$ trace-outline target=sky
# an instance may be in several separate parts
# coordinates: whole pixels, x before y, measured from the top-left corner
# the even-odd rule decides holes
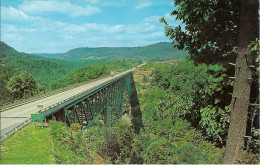
[[[162,16],[174,27],[182,23],[174,20],[176,19],[169,14],[176,8],[173,4],[173,0],[1,0],[1,40],[21,52],[32,53],[63,53],[75,48],[82,47],[129,47],[144,46],[160,42],[171,42],[164,34],[164,25],[158,21]]]

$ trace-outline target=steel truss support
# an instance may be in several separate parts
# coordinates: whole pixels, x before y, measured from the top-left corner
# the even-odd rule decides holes
[[[122,105],[124,101],[128,101],[131,106],[131,115],[132,125],[135,131],[135,133],[139,133],[141,128],[143,127],[142,121],[142,117],[138,99],[132,72],[130,72],[123,77],[112,82],[104,85],[99,88],[94,90],[88,94],[77,100],[71,104],[63,108],[64,113],[65,117],[64,120],[70,127],[74,123],[78,123],[85,129],[89,127],[97,118],[101,113],[104,122],[106,126],[110,129],[111,124],[111,120],[113,121],[122,117]]]

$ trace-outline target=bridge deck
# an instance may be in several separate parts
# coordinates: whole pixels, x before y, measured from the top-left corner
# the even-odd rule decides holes
[[[29,118],[30,118],[31,114],[34,113],[38,112],[40,109],[36,106],[40,105],[44,105],[44,107],[47,107],[55,104],[67,99],[80,93],[84,91],[99,87],[101,85],[114,80],[128,72],[132,72],[136,69],[134,68],[116,75],[99,80],[73,89],[54,95],[35,101],[6,111],[4,111],[0,113],[1,119],[1,136],[3,135],[10,130],[14,128],[25,121]],[[138,67],[145,65],[143,64]]]

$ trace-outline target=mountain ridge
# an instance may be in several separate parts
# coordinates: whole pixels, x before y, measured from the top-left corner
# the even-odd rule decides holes
[[[188,56],[188,53],[182,50],[179,50],[175,48],[173,48],[172,44],[168,42],[159,42],[161,43],[152,44],[147,46],[127,47],[81,47],[72,49],[64,53],[33,53],[33,55],[49,58],[68,60],[78,60],[97,59],[101,59],[120,60],[124,59],[147,60],[159,60],[159,61],[176,59],[183,58]]]

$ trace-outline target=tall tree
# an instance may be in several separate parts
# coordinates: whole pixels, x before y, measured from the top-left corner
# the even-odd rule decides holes
[[[37,86],[36,82],[32,76],[28,71],[25,71],[18,75],[14,75],[7,83],[7,88],[11,93],[14,97],[15,99],[19,99],[25,96],[32,96],[35,92],[37,88]]]
[[[198,63],[219,63],[226,64],[229,62],[236,61],[233,92],[231,104],[231,111],[230,124],[227,143],[227,149],[225,154],[224,163],[238,163],[242,155],[242,148],[244,144],[244,137],[246,132],[246,128],[248,108],[250,101],[250,94],[252,78],[252,74],[251,67],[256,57],[248,51],[248,45],[258,37],[258,12],[259,2],[255,0],[198,0],[194,1],[190,0],[175,0],[174,2],[176,9],[170,14],[176,17],[176,20],[181,20],[185,26],[185,30],[183,30],[181,25],[173,29],[163,17],[161,20],[165,25],[165,30],[166,36],[170,37],[173,41],[174,46],[180,49],[184,49],[189,52],[191,59]]]
[[[246,129],[248,110],[250,102],[250,95],[252,80],[252,70],[251,68],[256,58],[254,54],[250,51],[248,46],[256,39],[258,32],[258,15],[259,1],[255,0],[241,0],[240,14],[239,33],[238,40],[239,38],[238,47],[238,54],[236,59],[235,70],[235,74],[234,78],[235,80],[231,104],[231,111],[230,124],[228,134],[227,145],[225,153],[224,163],[234,164],[241,163],[242,157],[242,151],[244,144],[244,139],[243,139],[246,134]]]

